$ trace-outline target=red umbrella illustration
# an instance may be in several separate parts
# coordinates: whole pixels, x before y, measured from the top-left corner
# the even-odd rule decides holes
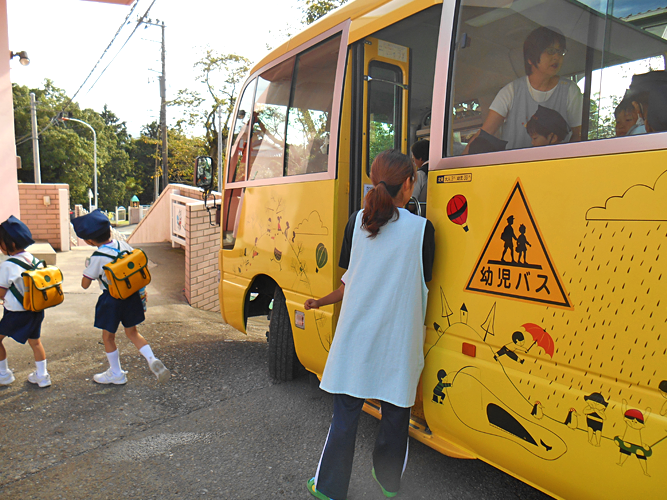
[[[447,205],[447,215],[452,222],[463,227],[466,233],[469,229],[466,223],[468,214],[467,199],[462,195],[458,194],[450,199]]]
[[[532,323],[527,323],[522,325],[525,330],[532,335],[534,342],[526,351],[527,352],[536,344],[540,347],[551,357],[553,357],[554,349],[554,342],[550,335],[540,326]]]

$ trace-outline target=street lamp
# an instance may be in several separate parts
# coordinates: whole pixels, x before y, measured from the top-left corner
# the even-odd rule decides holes
[[[98,206],[98,198],[97,175],[97,152],[96,137],[96,133],[92,126],[86,122],[81,120],[61,115],[60,118],[63,121],[72,121],[80,123],[86,126],[93,132],[94,142],[94,197],[95,203],[94,205],[97,210]]]
[[[10,52],[10,60],[16,57],[19,57],[19,61],[21,65],[26,66],[30,64],[30,60],[26,51],[15,52],[11,51]]]

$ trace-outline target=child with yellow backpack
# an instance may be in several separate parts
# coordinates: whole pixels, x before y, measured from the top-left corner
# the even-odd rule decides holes
[[[22,275],[23,271],[35,268],[37,262],[33,255],[24,250],[34,242],[30,230],[26,225],[14,216],[10,217],[0,225],[0,249],[2,253],[11,257],[0,265],[0,299],[3,299],[4,312],[0,325],[0,385],[10,385],[15,379],[13,372],[8,368],[6,351],[2,343],[5,337],[10,337],[22,344],[28,342],[33,351],[34,355],[36,370],[28,376],[28,382],[43,388],[51,385],[51,379],[47,369],[47,364],[45,351],[40,339],[41,333],[41,327],[44,317],[44,310],[38,312],[24,309],[24,297],[27,292]]]
[[[134,250],[129,244],[111,238],[109,219],[99,209],[71,221],[78,237],[82,239],[89,245],[97,247],[84,271],[81,286],[87,290],[94,280],[98,280],[102,292],[96,305],[94,326],[103,330],[103,340],[106,354],[110,367],[105,372],[94,375],[93,380],[100,384],[112,384],[121,385],[127,382],[126,372],[121,369],[119,354],[115,341],[115,334],[120,323],[124,325],[126,337],[136,346],[147,361],[150,369],[156,376],[159,382],[166,382],[170,376],[170,372],[159,359],[155,357],[146,339],[138,333],[136,326],[144,321],[145,317],[140,290],[150,281],[145,254],[139,250]],[[142,263],[132,258],[137,255],[142,258]]]

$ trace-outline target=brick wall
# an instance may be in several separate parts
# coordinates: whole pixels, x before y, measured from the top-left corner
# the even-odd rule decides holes
[[[68,242],[69,234],[69,227],[65,227],[65,220],[61,215],[60,190],[66,190],[66,199],[63,203],[63,207],[69,207],[69,186],[65,184],[36,184],[18,183],[21,219],[30,228],[34,241],[47,242],[56,250],[65,251],[69,250],[69,246],[63,248],[62,231],[66,231]],[[44,202],[45,195],[50,197],[50,205],[46,206]]]
[[[218,263],[218,253],[220,246],[220,226],[211,226],[208,213],[203,205],[189,205],[186,214],[185,278],[185,290],[186,298],[192,307],[210,311],[219,312],[218,284],[219,280]],[[181,195],[186,196],[191,195],[184,193],[181,189]]]

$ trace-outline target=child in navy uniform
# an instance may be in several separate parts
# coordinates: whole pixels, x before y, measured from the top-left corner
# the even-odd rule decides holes
[[[2,343],[5,337],[11,337],[16,341],[23,344],[27,341],[33,350],[36,368],[28,377],[29,382],[43,388],[51,385],[51,380],[47,370],[47,365],[45,351],[40,340],[41,327],[44,317],[44,312],[25,311],[22,303],[17,296],[21,297],[26,293],[21,273],[25,270],[19,265],[8,260],[0,264],[0,299],[4,299],[4,313],[0,325],[0,385],[10,385],[15,379],[13,372],[8,368],[6,351]],[[29,265],[33,265],[34,257],[24,249],[34,243],[29,228],[14,216],[10,216],[7,220],[0,225],[0,251],[14,259],[22,261]]]
[[[126,372],[121,369],[118,350],[115,341],[115,334],[120,323],[124,325],[126,337],[136,346],[147,361],[151,370],[161,382],[166,382],[170,376],[170,372],[159,359],[155,357],[147,341],[138,332],[136,326],[145,320],[142,301],[139,291],[125,300],[114,299],[105,287],[108,283],[102,267],[110,262],[122,251],[132,251],[132,247],[126,243],[111,239],[109,219],[98,209],[89,214],[73,219],[72,223],[78,237],[84,240],[89,245],[97,247],[97,251],[91,257],[84,272],[81,285],[86,290],[94,280],[98,280],[102,291],[96,306],[94,326],[103,330],[103,342],[110,367],[107,371],[94,375],[94,381],[100,384],[123,384],[127,382]],[[95,255],[100,253],[106,256]]]
[[[531,139],[531,143],[533,147],[555,144],[559,144],[565,140],[570,132],[570,129],[565,119],[555,110],[539,105],[537,111],[531,118],[526,125],[526,130]]]

